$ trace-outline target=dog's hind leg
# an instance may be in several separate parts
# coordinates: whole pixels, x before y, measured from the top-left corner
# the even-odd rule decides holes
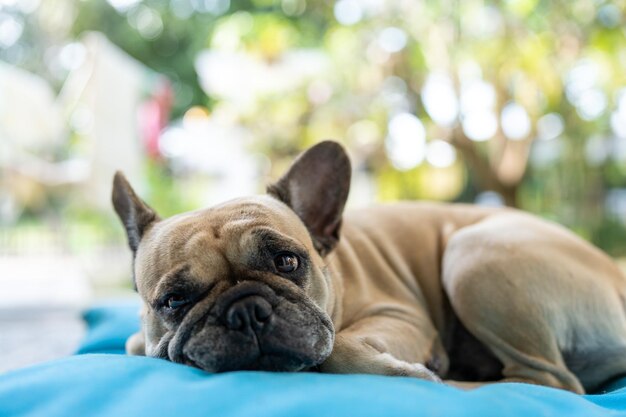
[[[580,393],[584,392],[583,386],[575,375],[569,371],[564,361],[556,339],[548,323],[544,321],[540,314],[533,314],[528,311],[533,309],[532,300],[524,300],[523,296],[514,301],[508,298],[503,302],[499,302],[500,298],[493,295],[487,298],[479,286],[472,287],[468,279],[465,287],[458,288],[450,298],[454,309],[467,329],[495,355],[503,364],[502,374],[504,378],[501,382],[523,382],[556,387]]]
[[[558,246],[561,236],[543,227],[535,233],[532,225],[522,221],[496,223],[473,226],[452,237],[444,255],[442,280],[453,309],[464,326],[502,362],[503,381],[524,382],[555,387],[581,393],[585,391],[580,379],[568,368],[563,353],[570,345],[580,343],[573,341],[575,334],[593,325],[601,327],[605,310],[610,314],[605,297],[612,294],[609,286],[588,277],[593,276],[568,256]]]

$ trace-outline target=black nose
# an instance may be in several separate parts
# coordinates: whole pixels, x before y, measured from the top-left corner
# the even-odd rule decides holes
[[[256,329],[260,328],[269,318],[272,314],[272,305],[261,296],[253,295],[235,301],[227,308],[225,316],[225,323],[228,328],[232,330],[242,330],[249,327]]]

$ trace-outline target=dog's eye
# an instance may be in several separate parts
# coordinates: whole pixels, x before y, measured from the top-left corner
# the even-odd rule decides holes
[[[281,253],[274,258],[274,264],[277,270],[282,273],[290,273],[295,271],[299,266],[299,261],[298,257],[294,254],[290,253]]]
[[[189,300],[183,296],[179,294],[171,294],[166,298],[165,302],[165,306],[169,309],[174,310],[179,308],[189,303]]]

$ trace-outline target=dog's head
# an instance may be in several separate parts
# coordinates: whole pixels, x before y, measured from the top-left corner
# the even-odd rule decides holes
[[[135,285],[144,302],[143,327],[146,354],[188,364],[213,372],[247,369],[297,371],[320,364],[332,351],[334,331],[329,314],[334,304],[332,283],[324,259],[338,241],[342,213],[348,193],[350,180],[350,163],[342,147],[329,141],[318,144],[301,155],[278,182],[268,187],[268,195],[237,199],[210,208],[182,214],[163,220],[136,195],[122,174],[116,173],[113,190],[113,204],[126,230],[130,247],[133,252]]]

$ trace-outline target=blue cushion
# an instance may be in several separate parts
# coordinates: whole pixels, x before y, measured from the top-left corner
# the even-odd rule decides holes
[[[125,342],[129,336],[138,330],[139,326],[139,305],[135,302],[126,302],[94,307],[86,311],[83,316],[88,328],[87,334],[78,350],[77,354],[90,353],[112,353],[125,354]]]
[[[410,378],[363,375],[332,375],[305,373],[234,372],[221,374],[210,374],[200,370],[158,359],[97,352],[121,352],[127,336],[137,329],[137,306],[117,306],[113,308],[92,309],[84,315],[91,329],[80,350],[83,354],[7,373],[0,377],[0,416],[168,416],[247,416],[413,416],[566,416],[571,417],[626,416],[626,378],[613,382],[604,394],[580,396],[560,390],[523,384],[494,384],[470,391],[463,391],[450,387]]]

